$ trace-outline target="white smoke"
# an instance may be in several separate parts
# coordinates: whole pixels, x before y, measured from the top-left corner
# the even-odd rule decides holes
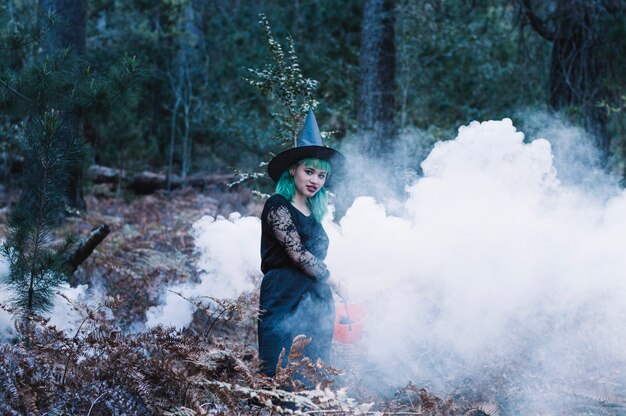
[[[188,301],[193,298],[210,296],[216,298],[237,298],[241,293],[253,290],[255,281],[260,275],[260,220],[255,217],[243,217],[238,213],[232,213],[229,218],[205,216],[193,225],[196,249],[200,257],[197,266],[200,271],[200,282],[186,282],[172,287],[165,293],[162,305],[148,309],[146,326],[150,327],[160,325],[182,328],[190,324],[195,307]]]
[[[93,290],[89,292],[89,285],[79,285],[75,287],[70,287],[69,284],[63,284],[58,290],[55,299],[53,309],[43,316],[50,318],[49,324],[72,335],[79,328],[80,324],[85,317],[81,312],[82,304],[93,308],[103,297],[93,293]]]
[[[69,333],[75,330],[83,317],[77,309],[71,305],[78,302],[90,304],[94,298],[100,298],[88,295],[87,290],[87,285],[81,285],[72,288],[67,284],[63,284],[58,290],[54,300],[54,305],[51,311],[42,315],[49,319],[49,323],[59,329]],[[5,341],[15,336],[14,323],[14,315],[1,307],[0,310],[0,340]],[[10,289],[0,284],[0,303],[9,304],[13,296]],[[9,274],[9,265],[8,261],[4,256],[0,256],[0,280]]]
[[[54,297],[53,306],[49,312],[42,314],[43,317],[49,319],[49,324],[69,334],[77,329],[84,317],[76,306],[79,304],[84,304],[90,306],[94,306],[96,302],[103,298],[99,295],[95,294],[93,290],[88,291],[88,285],[80,285],[76,287],[71,287],[66,282],[58,288]],[[15,336],[14,321],[15,316],[10,312],[0,307],[0,341],[5,341],[10,339]],[[11,289],[0,283],[0,304],[10,305],[13,295]],[[10,267],[8,259],[4,256],[0,254],[0,281],[10,274]],[[4,242],[0,240],[0,245]]]
[[[566,378],[571,389],[587,384],[590,377],[609,377],[615,363],[626,364],[626,351],[622,347],[625,337],[621,336],[626,319],[626,258],[621,251],[626,244],[626,194],[621,190],[605,186],[611,181],[603,179],[600,193],[589,185],[589,178],[581,178],[581,187],[572,183],[572,176],[564,186],[554,165],[550,142],[541,138],[525,144],[523,134],[515,130],[510,119],[461,126],[457,139],[438,143],[422,165],[424,176],[409,187],[403,217],[390,216],[371,197],[357,200],[332,234],[333,249],[327,263],[349,284],[358,299],[369,307],[367,353],[372,365],[378,365],[378,383],[382,374],[390,384],[418,380],[445,394],[462,380],[481,377],[490,369],[520,373],[546,384]],[[572,378],[574,368],[582,378]]]
[[[399,387],[411,380],[445,396],[469,380],[490,381],[494,396],[513,394],[527,412],[555,414],[545,408],[552,385],[564,391],[583,391],[591,379],[604,381],[593,385],[599,395],[622,391],[626,355],[624,329],[626,318],[626,193],[612,184],[617,183],[584,160],[589,153],[577,149],[572,130],[543,129],[551,135],[527,141],[508,118],[501,121],[474,122],[460,128],[457,139],[438,143],[422,164],[423,176],[407,187],[408,199],[389,213],[387,207],[372,197],[358,197],[338,224],[324,222],[331,241],[327,261],[332,274],[348,285],[353,300],[369,308],[364,345],[367,372],[380,384]],[[232,298],[258,284],[260,226],[258,218],[242,218],[237,214],[228,220],[205,218],[194,225],[203,274],[201,283],[178,288],[187,294]],[[190,320],[191,307],[183,300],[170,297],[167,306],[150,316],[150,323],[174,322],[181,326]],[[559,143],[556,163],[551,142]],[[487,380],[500,377],[500,383]]]
[[[9,312],[2,308],[0,308],[0,341],[7,339],[11,336],[13,331],[12,320],[12,316]],[[8,275],[10,270],[8,261],[5,257],[0,255],[0,279],[4,279]],[[4,288],[0,286],[0,303],[4,303],[9,301],[9,292]],[[0,244],[4,243],[0,240]]]

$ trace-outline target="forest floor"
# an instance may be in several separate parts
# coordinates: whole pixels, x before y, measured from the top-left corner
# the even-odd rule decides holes
[[[134,323],[145,320],[145,311],[159,302],[160,289],[175,283],[198,280],[192,224],[205,215],[227,215],[236,211],[245,216],[259,215],[263,203],[246,189],[231,189],[219,186],[201,191],[190,188],[135,197],[129,202],[109,196],[87,196],[87,212],[68,219],[59,232],[84,236],[99,224],[107,224],[112,231],[74,275],[78,283],[88,285],[90,294],[102,298],[88,304],[73,303],[72,307],[85,318],[73,334],[60,331],[41,318],[16,327],[19,334],[13,341],[0,347],[0,414],[86,414],[90,415],[205,414],[279,414],[291,412],[313,414],[497,415],[497,406],[484,400],[442,399],[411,383],[390,394],[360,383],[358,374],[349,368],[341,371],[301,359],[299,352],[305,341],[294,342],[287,369],[272,380],[259,375],[255,339],[256,292],[244,294],[235,302],[216,300],[211,306],[199,305],[192,324],[183,331],[159,327],[137,331]],[[334,353],[342,357],[345,366],[356,365],[354,352],[335,344]],[[292,377],[297,372],[312,381],[308,388]],[[0,223],[5,224],[8,210],[3,209]],[[1,225],[0,238],[7,232]]]

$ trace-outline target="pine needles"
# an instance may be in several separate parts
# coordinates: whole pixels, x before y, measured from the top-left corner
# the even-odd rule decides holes
[[[64,197],[68,181],[68,173],[78,149],[78,141],[66,134],[61,125],[58,111],[50,111],[29,125],[25,135],[20,142],[30,174],[25,177],[24,190],[10,217],[7,239],[3,248],[3,255],[9,260],[10,272],[4,279],[4,283],[12,290],[11,305],[27,316],[48,311],[53,305],[54,292],[66,279],[66,260],[69,252],[74,245],[74,239],[69,238],[56,250],[51,247],[53,230],[58,223],[65,207]]]

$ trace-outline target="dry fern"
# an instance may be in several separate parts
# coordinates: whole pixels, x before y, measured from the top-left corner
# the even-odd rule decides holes
[[[40,318],[16,322],[17,337],[26,341],[0,345],[0,415],[42,414],[102,416],[117,415],[139,416],[160,415],[264,415],[272,414],[387,415],[460,416],[497,415],[498,402],[493,394],[485,393],[491,386],[505,383],[498,368],[486,369],[492,379],[456,383],[460,390],[452,392],[453,401],[437,397],[420,386],[410,384],[390,396],[366,385],[350,390],[340,387],[347,377],[320,361],[313,362],[301,354],[307,340],[303,336],[295,339],[284,367],[272,379],[260,374],[255,342],[258,292],[244,294],[236,300],[199,297],[187,299],[198,308],[190,328],[183,331],[160,327],[137,333],[128,333],[132,323],[143,320],[147,309],[159,303],[160,289],[181,282],[197,282],[198,273],[193,263],[195,252],[190,229],[193,222],[204,214],[215,215],[221,203],[207,196],[182,192],[171,195],[160,194],[138,199],[128,206],[113,200],[91,200],[89,212],[73,225],[88,231],[98,223],[110,223],[112,232],[77,273],[82,281],[105,291],[107,298],[102,305],[95,307],[74,303],[70,304],[82,317],[82,324],[71,334],[64,333]],[[613,403],[623,403],[617,396],[589,394],[575,399],[605,410]]]

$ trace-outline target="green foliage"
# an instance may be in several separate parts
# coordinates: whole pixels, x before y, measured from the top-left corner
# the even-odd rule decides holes
[[[264,14],[260,14],[260,24],[264,32],[266,44],[270,53],[269,61],[263,69],[247,68],[252,78],[244,78],[248,83],[261,93],[277,99],[278,110],[272,114],[278,126],[273,137],[278,146],[279,150],[297,146],[298,137],[308,111],[317,107],[318,101],[314,98],[314,94],[319,84],[315,80],[303,77],[292,36],[287,38],[288,44],[287,53],[275,38],[267,18]],[[233,185],[251,180],[255,181],[266,176],[262,173],[239,173],[240,178]],[[257,191],[259,195],[267,196],[267,193]],[[261,166],[268,162],[262,162]],[[271,192],[268,188],[265,192]]]
[[[104,74],[92,73],[92,82],[81,84],[77,98],[84,109],[83,115],[87,128],[85,134],[87,139],[92,146],[96,161],[111,161],[110,165],[123,168],[131,167],[132,160],[137,158],[141,160],[149,158],[154,146],[146,145],[145,141],[137,139],[144,137],[147,129],[145,120],[138,115],[140,103],[143,97],[142,88],[148,80],[146,71],[139,66],[139,60],[135,57],[131,57],[126,55],[106,69]]]
[[[540,53],[530,56],[524,48],[515,25],[515,9],[505,3],[499,4],[486,1],[469,2],[462,0],[441,2],[418,2],[404,1],[399,4],[397,41],[398,45],[398,78],[401,113],[400,125],[404,127],[412,126],[424,129],[434,125],[450,129],[447,136],[454,137],[453,129],[472,120],[497,119],[511,116],[516,108],[541,104],[546,101],[547,75],[546,69],[548,52],[546,44],[536,45]]]
[[[318,104],[313,95],[319,84],[316,80],[303,77],[296,53],[293,38],[289,37],[287,53],[284,52],[282,46],[275,40],[266,16],[261,14],[259,23],[263,28],[267,45],[271,54],[271,60],[264,69],[257,69],[249,68],[248,70],[254,77],[245,79],[261,93],[276,97],[282,105],[284,112],[273,114],[279,125],[278,132],[275,136],[284,147],[293,147],[297,145],[297,138],[307,112],[309,108],[315,109]]]
[[[336,132],[326,143],[333,146],[356,131],[356,96],[359,80],[359,56],[362,1],[319,0],[304,2],[277,0],[266,2],[202,2],[190,0],[89,1],[87,54],[82,61],[62,54],[49,58],[44,68],[38,46],[49,27],[35,24],[36,0],[13,0],[11,13],[6,5],[0,12],[2,51],[0,61],[0,99],[1,125],[16,125],[23,120],[24,108],[46,101],[39,110],[66,105],[83,119],[86,139],[92,148],[95,163],[135,170],[164,168],[173,124],[175,137],[174,168],[182,171],[186,159],[181,138],[188,133],[193,144],[190,170],[210,171],[250,170],[279,146],[293,145],[303,106],[314,106],[326,129]],[[551,46],[528,28],[518,31],[519,16],[515,2],[453,0],[428,2],[403,0],[396,3],[397,113],[401,137],[410,138],[412,131],[426,132],[429,141],[454,137],[456,128],[474,119],[514,118],[521,108],[546,107]],[[611,14],[602,25],[604,42],[599,47],[608,71],[606,89],[616,93],[607,103],[615,106],[624,90],[623,15]],[[106,82],[114,67],[124,68],[124,57],[134,57],[140,88],[133,87],[135,99],[117,99],[112,109],[106,108],[116,84]],[[172,85],[183,68],[191,81],[188,118],[183,117],[182,106],[173,111],[179,89]],[[554,7],[554,2],[537,2],[536,9],[545,18]],[[612,136],[620,135],[611,120]],[[260,13],[263,35],[259,36],[258,23]],[[52,89],[36,89],[44,83]],[[251,84],[263,94],[251,92]],[[286,39],[282,47],[275,39]],[[301,76],[308,73],[315,81]],[[265,94],[276,97],[268,101]]]
[[[125,167],[132,170],[161,169],[167,158],[176,92],[171,81],[177,79],[180,66],[184,66],[191,79],[190,135],[193,143],[192,170],[221,171],[236,169],[248,170],[270,151],[275,149],[275,141],[270,138],[277,129],[273,115],[277,104],[251,92],[248,84],[240,81],[246,74],[245,68],[254,67],[268,58],[263,36],[259,36],[257,23],[259,12],[265,12],[269,21],[276,22],[275,32],[278,39],[290,33],[296,44],[307,45],[299,63],[306,73],[314,73],[325,87],[320,95],[324,101],[322,116],[333,130],[340,130],[340,135],[354,125],[352,110],[356,88],[358,56],[360,1],[350,0],[337,9],[335,1],[323,0],[298,4],[284,0],[269,4],[181,1],[90,1],[86,60],[95,73],[106,73],[108,67],[122,56],[135,56],[139,66],[146,72],[146,79],[138,102],[121,123],[107,117],[89,120],[87,139],[93,148],[95,162],[106,165],[120,167],[120,161],[126,161]],[[182,170],[183,150],[180,139],[186,128],[181,105],[175,121],[176,142],[174,152],[174,164]],[[185,55],[188,65],[181,62],[181,55]]]
[[[13,305],[21,314],[32,315],[47,311],[53,306],[54,292],[66,279],[66,264],[68,252],[74,246],[74,240],[70,237],[59,247],[54,247],[54,232],[66,210],[69,186],[85,162],[87,153],[76,128],[80,123],[87,124],[95,120],[122,120],[127,109],[138,103],[138,92],[143,80],[140,69],[135,58],[123,57],[100,72],[94,71],[82,57],[77,56],[68,49],[50,50],[44,53],[42,47],[43,39],[54,23],[54,15],[48,16],[46,23],[32,26],[22,23],[32,17],[26,6],[36,6],[36,2],[24,1],[13,9],[0,8],[0,21],[8,22],[0,37],[0,44],[9,45],[7,53],[0,55],[0,125],[7,136],[2,137],[3,151],[16,151],[23,159],[24,173],[20,178],[22,190],[19,201],[10,212],[9,229],[3,252],[10,264],[10,273],[4,282],[13,292],[11,299]]]
[[[76,117],[88,125],[95,123],[117,122],[130,110],[136,107],[139,100],[141,87],[145,81],[145,74],[136,58],[123,55],[110,60],[104,67],[94,67],[85,60],[75,55],[68,49],[55,50],[45,54],[41,52],[41,43],[46,34],[52,29],[53,16],[49,16],[47,23],[43,25],[32,24],[31,26],[24,24],[15,16],[0,35],[0,44],[10,45],[6,54],[0,55],[0,116],[7,122],[16,124],[22,121],[28,121],[32,117],[40,117],[51,109],[60,109],[65,116]],[[8,18],[5,10],[0,9],[0,20]],[[32,16],[25,14],[22,19],[28,22]]]
[[[64,131],[57,111],[52,111],[36,119],[31,123],[20,143],[29,172],[25,180],[23,192],[18,203],[11,213],[7,238],[3,248],[3,254],[9,262],[11,272],[4,278],[4,282],[12,291],[11,303],[23,314],[30,315],[47,311],[53,306],[54,292],[66,280],[65,271],[65,264],[68,252],[73,246],[74,240],[70,238],[57,250],[52,248],[53,232],[65,207],[64,198],[68,180],[68,170],[78,153],[79,143],[75,138],[68,138]]]

